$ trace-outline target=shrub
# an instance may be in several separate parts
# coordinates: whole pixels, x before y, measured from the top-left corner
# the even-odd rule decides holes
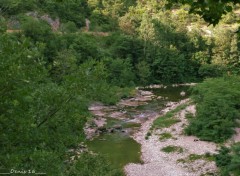
[[[235,76],[231,77],[227,77],[211,79],[208,79],[202,83],[193,88],[192,96],[197,105],[196,108],[197,109],[196,118],[190,119],[190,125],[184,131],[189,135],[195,135],[204,140],[218,142],[222,142],[231,137],[234,133],[234,129],[238,124],[236,123],[236,119],[239,119],[240,115],[239,111],[240,97],[240,78]]]
[[[219,149],[219,154],[217,154],[215,158],[216,162],[216,165],[220,168],[221,172],[221,175],[226,176],[230,176],[228,175],[235,176],[239,176],[240,174],[240,142],[236,143],[229,148],[225,147],[221,147],[220,151]]]
[[[0,16],[0,34],[5,32],[7,29],[7,24],[5,18],[4,18]]]
[[[61,25],[61,31],[67,33],[72,33],[77,32],[78,29],[75,23],[70,21],[68,21],[68,22]]]
[[[222,66],[218,65],[210,64],[203,64],[205,65],[201,65],[201,67],[199,69],[198,73],[201,78],[215,77],[219,77],[222,76],[225,70]]]
[[[52,33],[50,25],[46,22],[41,20],[35,19],[31,17],[23,17],[22,22],[22,30],[23,30],[25,35],[28,37],[32,38],[35,41],[44,41],[50,37]]]
[[[128,86],[132,86],[134,85],[135,75],[133,71],[132,65],[130,61],[130,59],[125,59],[125,60],[117,58],[115,59],[109,58],[104,59],[107,69],[109,73],[109,82],[113,85],[123,87]]]

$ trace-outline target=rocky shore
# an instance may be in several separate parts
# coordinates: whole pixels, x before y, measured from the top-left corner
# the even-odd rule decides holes
[[[153,112],[150,112],[152,111],[142,113],[140,112],[135,112],[134,115],[129,113],[129,111],[132,107],[132,110],[136,107],[148,104],[148,102],[154,99],[161,99],[161,97],[156,97],[153,93],[149,91],[137,90],[136,94],[133,98],[123,99],[118,103],[114,106],[106,106],[100,103],[96,103],[92,104],[89,108],[89,112],[90,111],[94,117],[94,118],[87,122],[84,129],[87,139],[92,139],[100,134],[100,133],[105,132],[112,132],[115,130],[122,130],[122,127],[120,125],[116,125],[110,128],[106,128],[107,118],[121,120],[125,121],[127,123],[132,123],[139,124],[139,125],[157,113]]]
[[[217,152],[217,145],[211,142],[201,141],[196,136],[188,136],[184,135],[184,129],[188,124],[187,114],[192,114],[194,117],[196,109],[195,105],[191,105],[190,99],[186,99],[179,102],[169,102],[165,104],[165,108],[160,111],[156,109],[152,111],[145,110],[143,111],[138,110],[133,113],[128,113],[131,111],[140,106],[145,105],[154,100],[167,100],[166,97],[156,96],[150,91],[143,91],[142,88],[138,87],[135,96],[130,98],[121,100],[116,106],[105,106],[100,103],[94,103],[89,107],[89,111],[93,114],[94,118],[86,124],[85,131],[88,139],[92,139],[103,132],[114,132],[115,130],[126,131],[126,129],[122,129],[122,125],[115,125],[110,128],[106,128],[107,118],[115,119],[130,123],[140,124],[140,128],[134,131],[130,135],[134,140],[141,144],[141,154],[142,164],[138,164],[130,163],[124,167],[125,174],[128,176],[193,176],[214,175],[218,175],[218,170],[211,156]],[[152,124],[154,120],[164,115],[168,112],[186,103],[186,108],[176,113],[173,118],[178,122],[167,128],[155,129],[152,128]],[[236,128],[236,133],[226,144],[227,147],[232,143],[240,141],[240,128]],[[143,88],[150,89],[167,88],[167,86],[159,85],[152,85]],[[175,151],[167,152],[162,149],[166,148],[172,148],[178,149]],[[185,92],[180,92],[181,97],[185,97]],[[182,86],[177,84],[176,85],[172,85],[172,87]],[[192,86],[196,84],[192,83],[187,86]]]
[[[153,130],[152,134],[147,140],[145,137],[149,131],[154,120],[160,116],[182,104],[189,102],[189,99],[180,101],[179,103],[172,103],[172,105],[162,110],[159,114],[142,124],[141,128],[137,133],[132,136],[135,140],[141,144],[142,160],[144,164],[135,164],[131,163],[125,166],[124,170],[127,176],[199,176],[203,174],[210,174],[215,175],[217,171],[214,161],[208,160],[203,156],[214,154],[216,149],[216,144],[208,142],[200,141],[196,137],[183,135],[183,129],[188,123],[185,117],[186,113],[195,113],[195,105],[190,105],[185,109],[176,114],[174,118],[178,118],[180,122],[175,124],[168,128],[158,129]],[[161,150],[168,146],[175,146],[181,149],[181,152],[175,152],[167,153]],[[172,137],[168,139],[164,140],[159,139],[162,133],[170,133]]]

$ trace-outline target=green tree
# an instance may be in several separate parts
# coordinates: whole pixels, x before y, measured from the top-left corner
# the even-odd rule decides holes
[[[144,41],[144,46],[143,51],[145,58],[147,54],[147,49],[151,47],[149,43],[153,42],[155,38],[155,30],[154,25],[151,18],[149,17],[147,13],[144,13],[142,16],[141,24],[138,29],[139,30],[139,34],[140,38]]]
[[[43,42],[47,39],[49,39],[52,34],[51,28],[47,22],[30,17],[26,17],[26,18],[22,20],[22,27],[21,27],[25,35],[26,36],[31,38],[35,41],[39,41]]]
[[[140,62],[136,65],[137,71],[138,81],[139,79],[140,84],[145,85],[146,85],[151,81],[149,80],[151,75],[150,65],[145,61],[142,61]]]
[[[1,53],[0,62],[0,93],[1,97],[0,102],[0,168],[3,169],[13,168],[20,169],[34,169],[39,172],[45,172],[49,175],[65,175],[69,167],[69,162],[63,162],[69,159],[65,152],[69,149],[76,147],[84,138],[83,126],[90,115],[87,109],[89,101],[100,101],[113,104],[113,100],[109,101],[109,96],[115,97],[117,93],[113,93],[111,88],[107,83],[107,73],[104,64],[101,62],[90,60],[77,66],[75,58],[69,53],[65,55],[67,58],[60,56],[55,61],[54,66],[61,78],[61,83],[53,82],[49,75],[49,71],[43,56],[44,44],[39,42],[31,42],[31,40],[21,35],[16,35],[4,34],[0,36],[0,49]],[[88,162],[84,167],[91,167]],[[97,166],[101,169],[100,165]]]
[[[1,0],[0,5],[0,11],[2,14],[9,15],[15,15],[17,14],[35,10],[37,8],[36,3],[37,5],[37,0]]]
[[[112,168],[110,164],[103,156],[95,155],[83,154],[79,160],[72,166],[71,167],[68,173],[68,175],[75,176],[88,176],[92,175],[105,176],[123,176],[124,174],[120,170]]]
[[[60,18],[62,22],[66,23],[70,21],[75,23],[77,27],[81,27],[85,26],[85,18],[87,18],[90,14],[90,10],[88,6],[87,0],[70,0],[66,1],[62,0],[53,0],[55,1],[49,0],[44,0],[46,1],[39,0],[37,4],[43,11],[47,13],[51,16]]]
[[[117,58],[115,59],[107,58],[103,61],[107,64],[106,65],[109,75],[109,80],[112,85],[123,87],[126,86],[133,86],[134,84],[135,78],[135,74],[134,74],[132,65],[130,61],[130,59],[125,59],[125,60]]]
[[[65,23],[61,25],[61,31],[64,33],[72,33],[77,32],[78,29],[74,22],[68,21],[70,22]]]
[[[236,74],[239,74],[240,72],[240,59],[239,54],[240,56],[239,41],[239,37],[236,33],[235,35],[233,35],[231,42],[230,55],[228,63],[229,70]]]
[[[5,31],[6,33],[7,27],[6,21],[4,17],[0,16],[0,34],[4,33]]]
[[[240,2],[238,0],[234,0],[216,1],[210,0],[197,2],[193,0],[167,0],[168,2],[167,7],[169,8],[176,4],[180,3],[182,4],[186,4],[190,5],[190,7],[189,12],[192,13],[200,15],[205,21],[211,24],[216,25],[222,17],[223,14],[226,14],[232,11],[233,9],[232,3],[234,5],[235,5]]]

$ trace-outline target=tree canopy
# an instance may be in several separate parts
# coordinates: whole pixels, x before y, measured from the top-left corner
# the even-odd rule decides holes
[[[219,23],[219,21],[222,17],[222,15],[227,14],[227,13],[232,11],[233,9],[233,5],[235,5],[240,2],[238,1],[240,0],[196,0],[198,1],[192,0],[167,0],[168,2],[167,7],[169,8],[176,4],[180,3],[181,4],[186,4],[190,5],[190,7],[189,12],[192,13],[200,15],[205,21],[211,24],[215,25]]]

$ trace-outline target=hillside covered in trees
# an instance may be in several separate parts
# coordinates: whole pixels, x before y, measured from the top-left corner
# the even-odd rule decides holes
[[[208,12],[203,4],[180,4],[176,1],[134,0],[0,0],[0,133],[0,171],[12,169],[33,169],[45,172],[49,175],[113,176],[123,175],[122,171],[111,167],[110,163],[103,157],[98,155],[85,154],[74,163],[68,161],[70,156],[66,151],[76,147],[86,140],[83,129],[86,121],[92,117],[88,110],[89,103],[100,101],[107,105],[113,105],[121,99],[132,95],[134,87],[155,84],[165,84],[199,82],[198,86],[193,89],[193,99],[197,106],[197,118],[192,119],[186,133],[190,135],[195,135],[204,140],[222,143],[232,136],[240,118],[240,87],[239,83],[240,65],[240,36],[239,31],[240,9],[237,2],[217,6],[215,10],[218,14]],[[222,168],[222,173],[226,175],[230,173],[240,175],[239,144],[235,144],[230,148],[223,148],[220,152],[220,156],[216,157],[218,166]]]

